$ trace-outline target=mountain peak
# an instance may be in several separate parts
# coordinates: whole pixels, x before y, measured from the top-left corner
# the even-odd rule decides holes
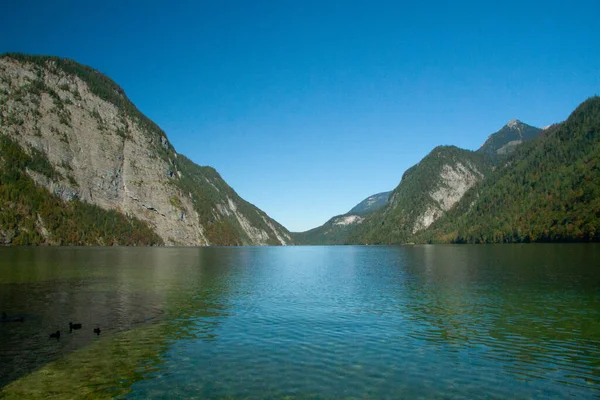
[[[520,144],[525,141],[530,140],[537,136],[541,131],[540,129],[524,123],[517,119],[512,119],[497,132],[489,136],[485,143],[481,147],[478,151],[484,152],[490,154],[507,154],[511,152]]]
[[[511,119],[506,125],[507,127],[512,128],[516,128],[521,125],[523,125],[523,124],[520,120],[516,119]]]

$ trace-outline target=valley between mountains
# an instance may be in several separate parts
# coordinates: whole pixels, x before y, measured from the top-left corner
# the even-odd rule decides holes
[[[370,196],[347,213],[335,216],[318,228],[293,234],[254,205],[241,198],[212,167],[199,166],[174,149],[165,133],[135,107],[116,83],[98,71],[71,60],[48,56],[4,54],[0,58],[0,245],[272,245],[537,242],[550,241],[600,241],[600,97],[586,99],[564,122],[540,129],[514,119],[488,138],[480,149],[472,151],[452,146],[438,146],[418,163],[404,172],[396,189]]]

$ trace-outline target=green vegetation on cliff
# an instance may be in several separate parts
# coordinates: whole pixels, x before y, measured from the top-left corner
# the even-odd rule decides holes
[[[320,227],[304,232],[294,234],[299,243],[306,244],[384,243],[403,243],[422,240],[422,234],[433,222],[450,212],[471,187],[479,185],[492,170],[499,165],[522,144],[538,136],[542,130],[514,119],[497,132],[489,136],[484,145],[476,152],[469,151],[452,146],[438,146],[416,165],[408,169],[404,174],[400,184],[393,192],[383,193],[386,197],[380,205],[381,211],[366,216],[362,224],[339,225],[335,223],[341,216],[336,216]],[[345,215],[357,214],[363,203],[368,204],[369,198]]]
[[[18,245],[45,244],[78,245],[153,245],[164,244],[161,240],[146,223],[113,210],[107,211],[96,206],[76,200],[66,202],[36,184],[26,171],[27,169],[37,172],[50,178],[55,178],[58,174],[41,152],[33,150],[30,156],[17,144],[5,135],[0,135],[0,243]]]

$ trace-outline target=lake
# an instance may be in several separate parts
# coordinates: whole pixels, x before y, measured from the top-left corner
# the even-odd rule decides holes
[[[532,244],[528,245],[468,245],[205,248],[0,248],[0,311],[9,315],[0,325],[0,398],[161,398],[269,399],[384,398],[464,399],[481,398],[600,398],[600,246],[591,244]],[[83,328],[69,333],[69,321],[83,324]],[[50,332],[61,331],[60,339],[49,339]],[[6,322],[23,317],[23,322]],[[92,330],[101,327],[100,336]]]

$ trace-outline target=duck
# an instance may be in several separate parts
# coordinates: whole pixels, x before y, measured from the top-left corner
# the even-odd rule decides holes
[[[96,327],[98,328],[94,328],[93,331],[93,332],[99,336],[101,332],[101,331],[100,327]]]
[[[82,328],[82,324],[81,323],[77,323],[73,324],[72,322],[69,322],[69,327],[70,331],[75,330],[81,329]]]
[[[56,338],[57,340],[60,339],[60,332],[58,329],[55,333],[51,333],[49,336],[49,338]]]

